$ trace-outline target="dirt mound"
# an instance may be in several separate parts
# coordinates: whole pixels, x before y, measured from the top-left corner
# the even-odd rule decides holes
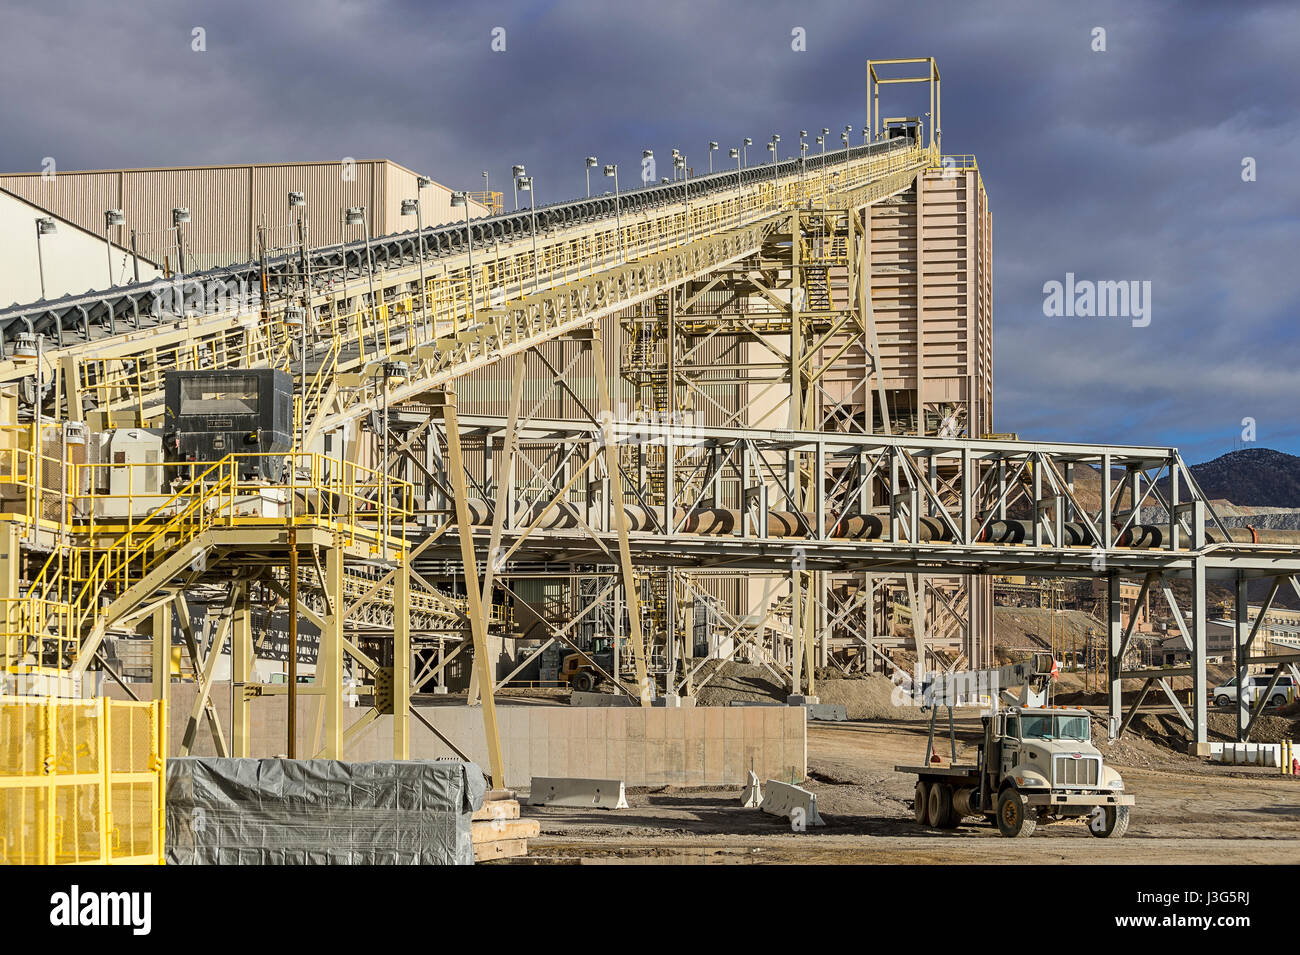
[[[779,702],[784,703],[789,693],[789,688],[781,683],[766,667],[732,661],[705,661],[695,678],[697,686],[707,678],[708,682],[696,691],[696,704],[702,706],[725,706],[737,702]]]
[[[1073,647],[1081,652],[1090,629],[1095,641],[1106,633],[1105,625],[1091,614],[1076,610],[1052,611],[1044,608],[1004,607],[994,607],[994,627],[995,647],[1002,649],[1031,650],[1047,650],[1051,648],[1054,632],[1057,646]]]
[[[816,694],[822,703],[845,705],[847,719],[853,720],[910,718],[918,708],[908,706],[900,707],[895,705],[893,698],[895,686],[886,676],[876,674],[850,678],[828,678],[819,680],[816,686]]]

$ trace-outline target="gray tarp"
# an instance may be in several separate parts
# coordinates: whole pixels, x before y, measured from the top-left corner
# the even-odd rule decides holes
[[[166,827],[166,862],[172,864],[472,864],[471,814],[482,805],[487,784],[479,767],[471,762],[415,760],[352,763],[332,760],[309,760],[188,757],[167,760]]]

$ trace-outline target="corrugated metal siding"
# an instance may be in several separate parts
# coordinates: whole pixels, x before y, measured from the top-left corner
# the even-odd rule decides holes
[[[131,229],[136,231],[141,254],[161,264],[164,255],[173,268],[177,267],[174,233],[170,232],[173,207],[189,207],[192,219],[184,228],[187,270],[202,269],[255,258],[258,249],[257,226],[268,226],[268,245],[273,248],[297,243],[286,199],[288,191],[304,191],[310,245],[316,247],[336,243],[344,239],[341,213],[348,206],[366,205],[372,235],[377,236],[415,229],[415,219],[400,217],[401,199],[416,197],[416,174],[388,160],[357,160],[347,179],[341,162],[59,172],[53,180],[44,180],[39,173],[0,175],[0,186],[96,234],[102,234],[105,209],[122,208],[126,218],[120,242],[129,246]],[[436,184],[423,195],[426,226],[455,220],[447,187]],[[348,239],[361,239],[360,228],[349,229]],[[484,208],[475,205],[473,215],[485,214]]]

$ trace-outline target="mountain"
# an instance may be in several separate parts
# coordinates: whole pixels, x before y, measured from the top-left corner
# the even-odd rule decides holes
[[[1242,506],[1281,507],[1300,507],[1300,457],[1265,448],[1251,448],[1230,452],[1210,461],[1189,467],[1206,497],[1211,500],[1225,499]]]

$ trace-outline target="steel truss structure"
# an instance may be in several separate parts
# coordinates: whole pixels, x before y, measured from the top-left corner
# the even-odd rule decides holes
[[[287,696],[290,752],[344,758],[350,741],[381,717],[392,719],[395,758],[409,756],[412,718],[443,738],[410,698],[466,653],[473,662],[470,701],[481,702],[493,781],[504,779],[495,712],[494,645],[517,636],[520,582],[544,578],[566,586],[567,613],[538,621],[543,638],[587,655],[583,628],[613,631],[616,663],[604,676],[640,701],[696,689],[710,676],[694,646],[697,614],[730,655],[745,654],[794,691],[815,690],[815,666],[893,666],[875,629],[877,580],[932,574],[967,582],[1000,572],[1105,576],[1111,581],[1111,702],[1118,716],[1122,681],[1143,679],[1147,690],[1180,673],[1120,669],[1131,633],[1119,626],[1118,578],[1191,579],[1197,601],[1186,634],[1196,695],[1188,725],[1195,741],[1205,742],[1205,580],[1274,577],[1274,592],[1300,572],[1300,551],[1231,540],[1174,449],[1041,444],[891,433],[864,248],[871,206],[902,194],[942,161],[936,145],[907,136],[669,185],[342,246],[0,313],[0,386],[8,386],[0,458],[4,675],[37,691],[70,692],[90,668],[112,673],[111,638],[134,629],[153,632],[153,696],[170,695],[170,617],[177,617],[198,690],[181,744],[188,751],[205,723],[220,753],[249,754],[253,699]],[[86,431],[157,424],[167,370],[271,366],[295,375],[297,444],[284,488],[244,478],[236,457],[182,468],[162,490],[141,475],[113,494],[98,469],[123,467],[78,458]],[[256,682],[252,610],[276,602],[321,630],[314,680],[299,687],[291,622],[288,684]],[[960,586],[919,595],[913,582],[908,602],[918,659],[955,666],[978,655]],[[580,341],[595,364],[589,391],[552,366],[552,386],[578,398],[584,421],[543,421],[523,399],[527,363],[557,339]],[[460,412],[458,384],[472,372],[498,364],[511,368],[507,415],[492,418]],[[704,345],[722,335],[745,345],[743,397],[719,406]],[[235,698],[228,741],[211,700],[213,675],[228,639]],[[763,579],[764,596],[749,607],[719,601],[712,578]],[[608,382],[616,370],[641,391],[642,415],[618,416]],[[608,355],[601,326],[616,319],[641,325],[629,355]],[[296,725],[298,694],[322,697],[321,725],[309,745]],[[202,634],[191,626],[186,595],[215,592],[218,609]],[[1080,467],[1100,469],[1101,506],[1085,507],[1072,478]],[[345,695],[366,700],[362,717],[344,730]],[[1141,505],[1167,506],[1166,524],[1139,524]],[[1237,609],[1243,653],[1254,639],[1243,605]]]

